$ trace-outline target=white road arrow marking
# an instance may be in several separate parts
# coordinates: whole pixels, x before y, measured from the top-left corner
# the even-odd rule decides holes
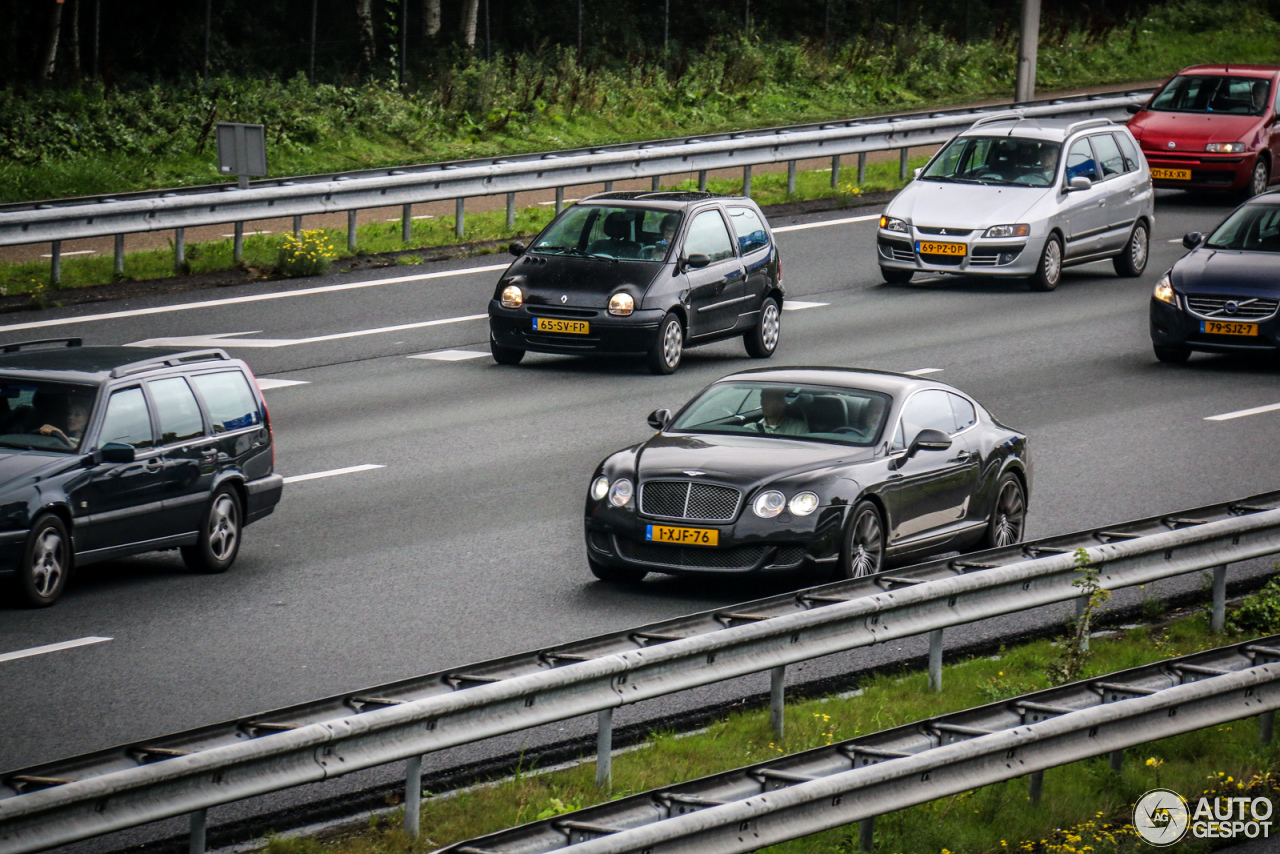
[[[338,469],[285,477],[283,482],[287,484],[335,476],[383,468],[386,466],[374,464],[365,464]]]
[[[272,378],[257,378],[257,383],[260,390],[267,390],[305,384],[309,384],[308,381],[302,381]]]
[[[1219,421],[1232,420],[1238,418],[1280,410],[1280,403],[1273,404],[1206,417],[1204,420]]]
[[[489,318],[487,314],[476,314],[386,327],[331,334],[300,339],[252,339],[237,337],[257,333],[251,332],[223,333],[205,336],[184,336],[148,339],[126,345],[137,347],[243,347],[272,348],[308,344],[435,326]]]

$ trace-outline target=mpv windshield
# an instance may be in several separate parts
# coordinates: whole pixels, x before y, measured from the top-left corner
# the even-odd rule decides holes
[[[1280,252],[1280,205],[1262,204],[1244,205],[1232,213],[1211,235],[1204,245],[1208,248],[1217,249],[1274,252]]]
[[[78,450],[90,417],[97,391],[96,387],[0,377],[0,448],[73,452]]]
[[[954,139],[929,164],[921,175],[921,179],[951,182],[1040,187],[1051,187],[1054,183],[1061,147],[1061,143],[1032,139],[1003,136],[994,137],[966,136]]]
[[[790,439],[804,439],[864,446],[872,445],[881,433],[888,412],[890,399],[887,395],[871,391],[809,386],[742,382],[716,384],[690,403],[668,429],[675,432],[773,436]]]
[[[678,230],[682,214],[670,211],[588,204],[574,206],[563,212],[530,249],[533,253],[552,255],[573,255],[618,260],[660,261],[666,258]]]
[[[1159,111],[1201,113],[1222,113],[1259,116],[1264,113],[1268,105],[1271,85],[1269,80],[1249,77],[1239,77],[1219,75],[1179,75],[1171,80],[1152,101],[1149,109]]]

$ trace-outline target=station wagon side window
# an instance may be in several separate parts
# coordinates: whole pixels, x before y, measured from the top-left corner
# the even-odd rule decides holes
[[[738,241],[740,252],[745,255],[768,246],[768,238],[766,228],[753,209],[742,207],[729,207],[728,210]]]
[[[215,434],[237,430],[262,424],[262,416],[255,398],[244,375],[238,371],[222,371],[217,373],[196,374],[190,378],[204,402]]]
[[[697,215],[691,224],[685,244],[685,258],[694,254],[702,254],[708,256],[712,264],[735,257],[733,243],[718,210],[708,210]]]
[[[136,449],[146,449],[155,446],[150,415],[145,395],[140,387],[133,387],[114,392],[110,395],[98,441],[99,447],[109,444],[120,444],[129,445]]]
[[[1074,177],[1085,177],[1096,183],[1100,179],[1099,171],[1095,157],[1088,138],[1082,138],[1075,141],[1071,146],[1068,152],[1065,177],[1068,182]]]
[[[951,400],[954,396],[940,390],[925,390],[913,395],[904,407],[891,447],[892,451],[906,449],[923,429],[934,429],[949,435],[958,432],[957,421]]]
[[[174,377],[149,382],[149,388],[156,408],[161,434],[161,445],[198,438],[204,435],[203,417],[195,397],[184,378]]]
[[[1115,175],[1122,174],[1125,170],[1124,158],[1113,136],[1109,134],[1100,134],[1090,137],[1092,144],[1101,168],[1104,179]]]

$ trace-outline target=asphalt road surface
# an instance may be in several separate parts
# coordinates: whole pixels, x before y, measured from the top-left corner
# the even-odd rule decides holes
[[[0,316],[0,342],[77,334],[92,344],[174,340],[226,347],[268,381],[278,469],[287,476],[326,475],[289,483],[277,514],[249,528],[237,564],[224,576],[192,576],[173,552],[96,566],[78,576],[55,608],[33,612],[0,601],[0,769],[12,769],[177,730],[816,583],[814,579],[696,581],[653,577],[638,591],[594,582],[586,568],[580,518],[588,479],[599,458],[650,433],[644,418],[653,408],[674,407],[723,374],[758,365],[736,340],[689,351],[675,376],[652,377],[637,363],[532,355],[519,367],[499,367],[488,358],[485,305],[507,257],[503,256]],[[1227,201],[1161,193],[1147,274],[1137,280],[1116,278],[1109,262],[1069,269],[1053,294],[1031,293],[1025,284],[931,277],[898,287],[881,284],[874,258],[874,207],[776,221],[789,303],[774,364],[840,365],[934,374],[976,396],[1002,421],[1030,435],[1035,463],[1027,536],[1034,538],[1276,489],[1278,410],[1218,421],[1207,418],[1280,402],[1277,362],[1197,355],[1184,367],[1157,364],[1147,334],[1147,305],[1154,282],[1182,254],[1181,235],[1210,228],[1231,209]],[[593,720],[576,720],[427,757],[425,771],[592,732]],[[210,825],[395,779],[393,767],[211,811]],[[763,675],[621,709],[614,718],[622,725],[766,689]],[[820,660],[788,671],[794,684],[922,654],[928,644],[916,639]],[[948,647],[1033,629],[1066,614],[1065,609],[1042,609],[947,632]],[[1202,578],[1188,577],[1118,594],[1112,606],[1204,588]],[[77,846],[104,851],[183,830],[183,822],[168,822]],[[19,658],[2,654],[86,638],[110,639]],[[1232,568],[1231,579],[1269,573],[1270,561]]]

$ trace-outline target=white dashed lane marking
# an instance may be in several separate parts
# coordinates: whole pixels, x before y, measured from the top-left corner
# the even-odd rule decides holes
[[[113,638],[92,636],[74,640],[61,642],[27,649],[4,653],[0,653],[0,663],[18,659],[111,641]]]
[[[920,376],[940,372],[944,370],[940,368],[922,368],[903,372],[909,375]]]
[[[1273,404],[1206,417],[1204,420],[1215,421],[1223,421],[1280,410],[1280,403]]]
[[[829,305],[829,303],[821,302],[810,302],[795,300],[784,301],[783,310],[788,310],[795,311],[825,306]]]
[[[293,483],[367,471],[384,468],[386,466],[375,464],[365,464],[338,469],[284,477],[284,483]]]
[[[475,351],[455,350],[443,350],[434,352],[421,354],[412,355],[407,357],[413,359],[454,362],[486,357],[490,355],[488,352]]]
[[[801,230],[862,222],[879,219],[880,214],[871,214],[862,216],[817,222],[777,227],[772,229],[774,233],[782,233]]]
[[[309,383],[306,381],[288,380],[284,379],[266,378],[258,378],[257,382],[260,390],[267,390],[287,387],[305,384]]]

